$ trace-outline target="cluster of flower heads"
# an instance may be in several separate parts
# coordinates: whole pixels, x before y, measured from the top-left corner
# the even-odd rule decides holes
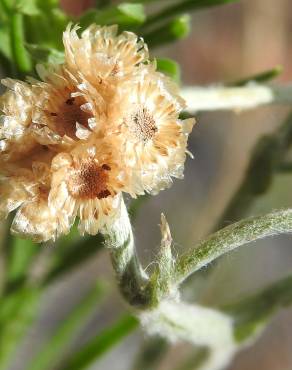
[[[41,81],[30,78],[25,82],[9,79],[1,80],[7,90],[0,99],[1,120],[0,129],[0,217],[6,217],[10,211],[17,210],[12,226],[13,232],[40,242],[55,238],[68,232],[78,216],[80,233],[96,234],[100,230],[106,229],[118,215],[123,191],[135,197],[146,192],[154,194],[170,185],[172,177],[182,178],[188,135],[194,123],[194,119],[180,120],[178,115],[184,107],[184,102],[178,95],[178,89],[174,83],[156,70],[155,62],[150,62],[147,47],[135,34],[128,32],[119,33],[116,26],[102,27],[93,24],[79,36],[77,27],[68,27],[63,36],[65,51],[65,61],[62,65],[36,66]]]

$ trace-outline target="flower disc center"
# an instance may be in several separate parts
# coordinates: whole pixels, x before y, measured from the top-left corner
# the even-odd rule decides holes
[[[144,143],[153,138],[153,137],[157,131],[156,123],[152,114],[147,108],[143,106],[139,106],[130,116],[130,117],[125,120],[127,125],[132,133],[138,141],[143,141]]]
[[[68,186],[69,191],[74,198],[81,199],[92,199],[96,198],[100,199],[108,197],[111,194],[107,187],[109,176],[110,167],[105,164],[101,166],[93,160],[87,160],[82,162],[77,168],[72,169]]]
[[[89,113],[83,111],[79,106],[83,104],[78,104],[75,98],[69,98],[61,105],[59,113],[51,113],[51,116],[53,116],[55,121],[56,131],[62,136],[66,135],[71,138],[76,139],[76,122],[77,122],[88,129],[88,119],[92,117]]]

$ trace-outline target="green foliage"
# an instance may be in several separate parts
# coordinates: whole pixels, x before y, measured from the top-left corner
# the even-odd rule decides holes
[[[47,63],[60,64],[64,62],[64,53],[58,50],[51,47],[44,46],[40,46],[35,44],[25,44],[26,48],[32,58],[36,63],[40,63],[47,64]]]
[[[181,0],[164,8],[158,12],[150,16],[149,17],[146,24],[148,26],[165,20],[187,12],[194,11],[206,8],[230,3],[238,1],[239,0]]]
[[[163,58],[159,58],[158,60],[157,58],[157,69],[161,72],[167,75],[171,78],[178,83],[180,83],[180,68],[179,64],[174,61],[170,59]]]
[[[11,16],[11,41],[12,55],[18,70],[21,75],[30,72],[32,68],[31,61],[27,52],[24,45],[25,41],[24,29],[23,20],[23,15],[17,12]]]
[[[63,370],[67,369],[74,370],[83,370],[88,369],[92,365],[106,352],[114,346],[128,335],[137,328],[138,324],[138,320],[134,317],[129,315],[125,315],[120,318],[111,326],[107,328],[94,338],[78,352],[69,359],[68,360]]]
[[[227,83],[226,86],[239,86],[237,87],[243,86],[251,82],[264,83],[268,82],[276,78],[281,74],[283,70],[282,66],[277,66],[271,69],[251,76],[243,78],[233,82]]]
[[[103,287],[98,283],[76,307],[59,326],[51,338],[45,343],[43,347],[32,360],[30,364],[28,365],[27,370],[50,370],[56,366],[60,361],[65,350],[68,349],[69,344],[84,325],[93,311],[95,311],[104,293]]]
[[[32,16],[25,16],[25,25],[26,43],[31,44],[38,45],[38,47],[43,48],[43,47],[52,48],[62,51],[63,49],[62,38],[62,34],[71,19],[60,9],[58,5],[53,2],[38,0],[37,4],[39,9],[39,13]]]
[[[213,234],[203,241],[195,248],[186,253],[177,260],[176,271],[177,269],[175,280],[180,283],[185,280],[188,276],[219,257],[241,246],[261,238],[263,238],[284,232],[289,233],[292,231],[292,210],[285,210],[283,211],[273,212],[269,214],[239,221],[220,230]]]
[[[111,7],[98,10],[91,9],[80,18],[80,24],[82,27],[86,27],[93,23],[102,25],[113,24],[118,24],[120,27],[120,29],[131,29],[136,26],[141,25],[145,21],[146,17],[144,10],[143,4],[137,4],[123,3],[123,4],[116,6]]]
[[[10,42],[8,25],[4,23],[2,24],[0,24],[0,53],[6,58],[10,60],[12,59],[12,54]]]
[[[17,0],[16,2],[15,0],[14,11],[19,12],[23,14],[31,16],[38,15],[40,14],[40,10],[38,7],[37,0]]]
[[[234,195],[224,212],[216,228],[218,229],[226,225],[226,221],[230,222],[239,220],[242,215],[246,215],[251,205],[257,196],[265,194],[268,190],[272,182],[272,176],[276,173],[286,157],[292,143],[292,114],[290,114],[283,124],[278,128],[274,134],[266,135],[259,139],[251,154],[244,178],[238,190]]]
[[[7,249],[8,257],[8,267],[6,275],[7,280],[8,288],[12,286],[25,279],[30,268],[33,258],[38,250],[39,250],[40,246],[36,244],[29,240],[24,240],[17,237],[11,236],[9,244]]]
[[[0,370],[6,370],[10,364],[17,347],[28,330],[33,320],[35,319],[36,313],[39,307],[38,303],[39,295],[39,290],[32,287],[22,287],[8,295],[5,299],[1,298],[0,313],[0,329],[1,327],[0,336]]]
[[[156,28],[151,30],[150,32],[146,32],[143,36],[148,46],[152,48],[166,44],[171,43],[177,40],[185,38],[189,34],[190,30],[190,17],[187,15],[183,15],[167,22]],[[159,35],[159,37],[156,36]]]
[[[234,318],[235,332],[235,336],[238,342],[245,341],[258,334],[261,329],[266,326],[268,320],[277,309],[291,305],[292,301],[292,277],[290,276],[278,282],[273,284],[269,287],[251,297],[246,298],[243,300],[234,304],[224,307],[223,310]]]

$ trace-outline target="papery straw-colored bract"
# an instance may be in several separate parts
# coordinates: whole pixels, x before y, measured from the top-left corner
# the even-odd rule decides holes
[[[166,77],[156,71],[155,63],[149,61],[147,46],[134,33],[124,32],[118,35],[116,26],[104,27],[92,25],[78,37],[77,28],[69,26],[64,33],[65,61],[62,65],[36,66],[41,81],[30,78],[25,82],[7,79],[1,81],[9,90],[1,97],[0,156],[1,173],[0,182],[0,202],[1,216],[6,217],[9,212],[18,209],[12,225],[12,231],[39,242],[54,239],[68,232],[78,216],[80,232],[94,234],[110,225],[119,214],[121,195],[123,191],[134,197],[145,192],[156,193],[171,184],[171,177],[182,177],[188,135],[195,120],[180,121],[179,114],[184,107],[184,101],[179,97],[177,86]]]
[[[108,131],[116,132],[122,138],[124,157],[130,169],[132,179],[136,187],[136,193],[141,193],[145,191],[155,194],[171,184],[171,177],[182,178],[186,152],[187,138],[194,123],[193,119],[179,120],[179,114],[185,106],[184,101],[179,97],[177,86],[165,76],[148,68],[144,68],[140,73],[139,77],[135,76],[131,79],[127,79],[118,86],[116,95],[111,107]]]

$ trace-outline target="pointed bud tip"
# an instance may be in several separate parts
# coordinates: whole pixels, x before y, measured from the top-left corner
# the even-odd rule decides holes
[[[168,248],[170,248],[172,243],[172,238],[169,226],[166,219],[165,215],[162,212],[161,214],[161,226],[160,224],[162,238],[161,245],[161,247]]]

